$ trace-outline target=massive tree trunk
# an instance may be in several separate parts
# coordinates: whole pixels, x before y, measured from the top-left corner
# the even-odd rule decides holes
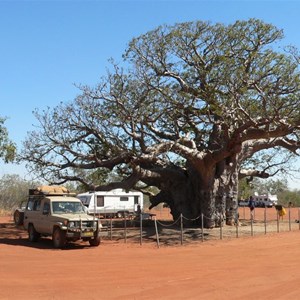
[[[181,214],[183,215],[185,224],[201,225],[202,216],[203,214],[203,225],[207,228],[211,228],[220,225],[220,220],[224,219],[225,209],[225,200],[224,195],[217,196],[213,188],[207,189],[191,189],[191,184],[188,184],[185,188],[181,189],[173,188],[170,192],[162,191],[154,197],[149,198],[152,204],[150,207],[151,208],[162,202],[168,203],[174,220],[177,220]]]
[[[231,157],[229,159],[228,157],[223,174],[220,177],[219,194],[222,194],[225,199],[225,209],[226,225],[234,225],[237,221],[238,199],[238,185],[239,165],[235,155]]]
[[[163,202],[169,205],[174,220],[177,220],[182,213],[186,224],[194,224],[201,225],[202,215],[204,228],[212,228],[220,225],[226,220],[226,224],[232,225],[236,222],[237,212],[238,172],[238,165],[235,159],[231,158],[230,163],[226,162],[223,172],[216,177],[211,175],[211,178],[206,178],[205,182],[201,179],[195,170],[191,169],[187,172],[186,180],[175,183],[171,181],[165,183],[158,195],[150,198],[151,208]]]

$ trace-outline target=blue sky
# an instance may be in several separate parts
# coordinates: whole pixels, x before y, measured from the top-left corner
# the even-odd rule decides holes
[[[8,118],[6,125],[9,131],[10,137],[17,145],[19,149],[28,132],[34,129],[33,124],[36,123],[31,112],[36,108],[55,107],[59,102],[71,101],[80,92],[73,84],[85,84],[93,86],[97,83],[109,65],[108,60],[111,56],[117,61],[121,61],[121,56],[130,40],[162,24],[173,24],[179,22],[198,20],[207,20],[212,22],[231,23],[237,20],[252,18],[258,18],[273,24],[284,31],[285,37],[284,44],[292,44],[300,48],[300,1],[277,0],[257,1],[244,0],[234,1],[200,1],[186,0],[179,1],[167,0],[163,1],[157,0],[148,1],[144,0],[129,1],[125,0],[113,1],[41,1],[6,1],[0,0],[0,38],[1,42],[0,53],[0,115]],[[0,162],[0,176],[7,173],[16,173],[28,178],[24,167],[11,164],[6,165]],[[300,181],[290,181],[290,186],[298,188]]]

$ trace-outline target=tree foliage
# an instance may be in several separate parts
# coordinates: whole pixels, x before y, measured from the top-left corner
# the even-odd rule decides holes
[[[93,190],[102,189],[142,187],[156,186],[160,192],[149,199],[153,206],[161,202],[168,203],[175,218],[182,212],[187,218],[194,218],[203,212],[207,217],[207,227],[214,226],[214,217],[226,212],[228,219],[235,208],[237,201],[238,179],[256,176],[267,179],[270,167],[281,165],[282,150],[295,155],[299,147],[299,102],[300,80],[298,62],[294,54],[282,51],[278,44],[283,37],[283,32],[272,25],[255,19],[227,25],[198,21],[159,27],[131,41],[123,57],[127,67],[126,71],[116,64],[96,87],[80,86],[81,94],[71,103],[64,103],[54,108],[34,113],[40,124],[40,130],[31,132],[24,144],[21,158],[27,161],[30,169],[51,182],[78,181]],[[89,177],[90,171],[102,168],[117,173],[120,180],[100,185]],[[254,168],[250,161],[256,153],[274,150],[268,167]]]
[[[275,179],[271,178],[269,179],[265,179],[255,178],[249,183],[246,179],[242,179],[239,184],[239,199],[248,199],[252,194],[252,196],[256,193],[260,195],[268,194],[272,194],[281,195],[289,191],[287,180],[287,178],[281,177],[283,178]]]
[[[15,152],[16,148],[14,143],[8,139],[8,132],[6,127],[4,125],[5,119],[1,118],[0,119],[0,158],[4,159],[5,162],[8,162],[13,161],[13,160],[15,156]]]
[[[29,188],[33,188],[40,184],[36,182],[30,182],[23,179],[18,175],[13,174],[9,175],[4,175],[0,180],[0,209],[6,211],[11,211],[15,207],[19,205],[22,201],[26,201],[28,198]]]
[[[296,190],[292,191],[288,190],[287,190],[280,192],[278,195],[279,203],[287,207],[291,204],[291,206],[299,207],[300,205],[300,190]]]

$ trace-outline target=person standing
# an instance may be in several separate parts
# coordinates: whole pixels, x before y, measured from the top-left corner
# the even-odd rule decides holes
[[[251,213],[252,213],[255,207],[255,203],[253,197],[254,196],[250,196],[249,200],[249,204],[248,205],[250,209]]]

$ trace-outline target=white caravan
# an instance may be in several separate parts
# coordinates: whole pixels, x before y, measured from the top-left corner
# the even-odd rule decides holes
[[[122,189],[116,189],[109,191],[104,191],[88,192],[76,195],[82,201],[83,205],[87,207],[89,214],[95,214],[107,217],[120,217],[141,212],[143,208],[143,193],[136,191],[131,191],[127,192]]]
[[[255,205],[259,207],[272,207],[278,204],[278,200],[277,195],[273,195],[269,194],[259,195],[256,193],[255,194],[253,197],[254,201],[255,201]]]

